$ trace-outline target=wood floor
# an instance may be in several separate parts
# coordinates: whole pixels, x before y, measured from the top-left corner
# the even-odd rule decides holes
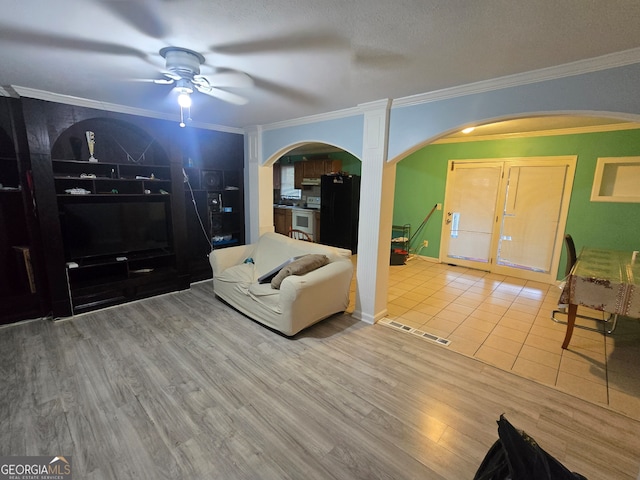
[[[210,284],[202,283],[187,291],[153,298],[56,323],[39,321],[1,329],[0,455],[72,455],[75,479],[471,479],[497,434],[496,420],[502,412],[517,427],[525,430],[546,450],[572,470],[594,479],[636,479],[640,468],[640,423],[612,411],[381,325],[370,326],[345,315],[333,316],[289,340],[253,322],[212,297]]]

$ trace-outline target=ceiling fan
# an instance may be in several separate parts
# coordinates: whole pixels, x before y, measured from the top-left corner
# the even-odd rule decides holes
[[[238,105],[243,105],[249,102],[246,98],[234,93],[222,89],[219,87],[249,87],[253,85],[253,81],[249,75],[241,72],[220,72],[205,76],[201,74],[200,67],[206,62],[203,55],[192,50],[180,47],[170,46],[162,48],[159,52],[166,62],[165,70],[163,74],[165,78],[145,80],[164,85],[174,85],[174,89],[178,92],[178,101],[181,111],[181,117],[180,126],[185,127],[184,114],[186,110],[189,115],[191,104],[191,94],[195,91]]]

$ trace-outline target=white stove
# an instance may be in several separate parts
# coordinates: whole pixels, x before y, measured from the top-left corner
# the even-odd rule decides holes
[[[319,196],[307,196],[306,200],[307,208],[311,209],[318,210],[321,208],[321,197]]]

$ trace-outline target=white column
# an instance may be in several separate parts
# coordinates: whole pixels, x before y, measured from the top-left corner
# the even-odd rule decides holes
[[[273,173],[271,167],[266,167],[261,164],[262,152],[262,128],[258,126],[246,130],[245,140],[245,229],[247,233],[246,243],[255,243],[264,232],[274,232],[273,209]]]
[[[358,242],[358,252],[356,278],[356,304],[353,316],[368,323],[375,323],[387,314],[387,300],[391,231],[395,182],[395,164],[389,165],[387,161],[388,123],[389,119],[390,99],[360,105],[364,112],[364,125]]]

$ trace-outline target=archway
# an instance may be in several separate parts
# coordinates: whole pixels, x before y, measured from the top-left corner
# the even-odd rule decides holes
[[[610,116],[576,115],[564,115],[538,116],[521,117],[475,125],[476,129],[470,133],[460,133],[464,125],[429,142],[404,157],[398,163],[394,205],[394,223],[409,223],[415,226],[420,225],[429,209],[444,202],[448,160],[486,159],[562,155],[578,155],[578,165],[567,225],[567,230],[578,232],[583,244],[611,245],[611,236],[601,235],[589,230],[578,218],[588,216],[586,212],[595,211],[598,218],[611,218],[620,219],[623,211],[625,215],[631,214],[629,205],[594,203],[589,198],[597,157],[608,156],[628,156],[638,152],[638,135],[640,124]],[[413,252],[435,260],[440,258],[440,243],[444,211],[437,209],[411,245]],[[619,229],[614,223],[611,228]]]
[[[425,226],[425,236],[429,241],[429,253],[411,261],[397,269],[403,276],[393,274],[395,267],[391,267],[390,292],[387,307],[390,319],[413,330],[450,341],[449,349],[494,365],[504,370],[573,392],[588,391],[590,395],[607,395],[607,387],[595,386],[602,369],[595,373],[593,357],[608,358],[604,365],[610,362],[610,337],[594,333],[588,354],[572,364],[560,347],[565,328],[551,321],[551,312],[556,306],[561,291],[554,286],[525,281],[439,263],[438,243],[445,210],[435,212],[436,221]],[[527,132],[505,131],[487,135],[479,128],[475,138],[465,134],[444,135],[398,161],[394,216],[394,222],[408,211],[410,201],[431,206],[444,199],[448,159],[463,160],[504,157],[569,154],[578,156],[566,230],[580,240],[579,250],[583,245],[634,251],[640,214],[637,204],[593,201],[591,195],[597,157],[623,157],[640,155],[640,124],[608,118],[603,122],[592,116],[564,118],[575,123],[563,125],[561,129],[531,129]],[[568,370],[574,367],[590,373],[576,378]],[[416,208],[415,221],[423,220],[424,211]],[[562,271],[565,263],[561,258],[559,264]],[[576,382],[569,386],[569,377]],[[553,116],[549,121],[562,120]],[[415,196],[404,195],[409,190]]]
[[[301,230],[308,234],[314,241],[357,251],[357,240],[359,184],[353,194],[353,205],[340,205],[340,212],[322,206],[323,193],[321,184],[323,176],[340,174],[346,177],[359,178],[361,171],[361,161],[349,152],[333,145],[317,142],[307,142],[291,147],[272,162],[273,178],[274,228],[277,233],[287,234],[290,228]],[[337,238],[331,234],[331,226],[334,222],[332,216],[341,212],[341,221],[347,220],[352,223],[354,233],[353,238]],[[354,215],[345,214],[351,207]],[[331,198],[325,190],[324,199]],[[322,229],[324,215],[325,230]]]

